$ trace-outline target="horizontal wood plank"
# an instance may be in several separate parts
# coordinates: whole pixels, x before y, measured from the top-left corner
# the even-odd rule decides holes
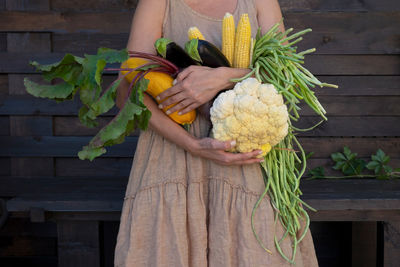
[[[300,13],[288,14],[285,18],[285,24],[287,28],[293,27],[295,32],[306,28],[310,28],[314,31],[305,35],[303,41],[298,43],[298,51],[304,50],[314,47],[317,49],[315,54],[399,54],[400,50],[396,36],[397,32],[396,25],[400,24],[400,13],[344,13],[340,12],[326,13]],[[129,32],[116,34],[90,33],[54,34],[53,39],[53,51],[74,53],[78,52],[95,53],[99,47],[103,46],[117,49],[121,49],[126,47]]]
[[[55,158],[56,176],[65,176],[76,177],[83,176],[92,177],[97,176],[124,177],[124,176],[128,177],[130,170],[132,166],[132,158],[99,158],[92,162],[79,160],[78,158]]]
[[[138,0],[91,0],[81,1],[77,0],[71,1],[56,0],[52,0],[52,9],[58,11],[71,11],[79,12],[86,11],[123,11],[121,10],[129,11],[133,11],[138,3]]]
[[[330,1],[316,0],[300,0],[296,1],[288,0],[279,0],[280,5],[283,12],[297,11],[387,11],[400,10],[399,6],[392,0],[384,0],[380,1],[366,0],[362,1],[352,0],[334,0]],[[77,12],[88,11],[120,11],[122,10],[133,11],[137,4],[138,0],[98,0],[74,1],[52,0],[52,9],[58,11],[73,11]]]
[[[331,116],[400,116],[400,97],[394,96],[319,96],[319,100],[326,111],[328,117]],[[317,114],[306,104],[302,104],[301,106],[300,116],[308,116]]]
[[[1,138],[1,144],[3,148],[0,152],[0,157],[77,157],[77,152],[90,141],[91,137],[79,137],[75,136],[65,137],[46,136],[38,137],[10,137],[6,136]],[[358,153],[360,157],[368,157],[380,148],[393,158],[400,158],[400,143],[398,138],[333,138],[326,138],[304,137],[299,139],[304,149],[308,152],[314,152],[313,158],[329,158],[331,153],[335,152],[342,151],[343,146],[348,146],[354,151]],[[101,157],[133,157],[137,142],[137,137],[127,137],[124,143],[112,147]]]
[[[321,92],[326,89],[316,89],[319,100],[327,112],[327,117],[336,116],[400,116],[400,108],[399,104],[400,96],[357,96],[349,95],[337,96],[331,95],[333,90],[329,92]],[[75,101],[66,101],[59,103],[53,100],[37,98],[29,95],[25,96],[4,96],[3,100],[0,99],[0,115],[40,115],[45,116],[49,115],[60,116],[77,116],[79,110],[81,106],[77,96]],[[116,115],[119,109],[115,107],[103,115],[99,120],[100,125],[104,125],[109,119],[104,117]],[[305,104],[301,104],[302,109],[299,113],[304,116],[310,116],[315,115],[315,112]],[[60,131],[69,131],[65,129],[66,125],[60,125],[60,129],[56,129],[56,134]],[[65,124],[63,121],[64,119],[56,117],[59,124]],[[71,121],[68,123],[72,123],[77,127],[79,126]],[[88,130],[91,134],[94,130]],[[344,88],[339,94],[345,90]]]
[[[51,52],[51,33],[32,33],[28,32],[26,33],[7,33],[7,51],[12,53],[13,52],[20,52],[24,53],[29,52]]]
[[[87,127],[82,124],[77,116],[72,117],[70,116],[53,116],[54,128],[54,136],[69,136],[73,135],[78,136],[93,136],[114,117],[100,117],[98,120],[99,126],[92,128]],[[130,134],[130,136],[138,136],[140,130],[136,129],[135,131]]]
[[[0,196],[5,197],[10,197],[26,195],[31,195],[52,194],[59,195],[67,193],[71,197],[75,197],[72,195],[87,194],[89,198],[94,199],[99,191],[110,197],[123,196],[123,191],[127,184],[128,180],[128,176],[120,177],[115,175],[113,178],[101,176],[93,177],[82,176],[66,177],[38,177],[34,178],[28,177],[15,177],[9,176],[0,178]]]
[[[0,143],[4,148],[0,150],[0,157],[4,157],[8,156],[15,157],[77,157],[77,153],[81,150],[83,146],[87,145],[92,137],[63,137],[43,136],[29,137],[31,136],[20,137],[5,136],[1,138]],[[123,144],[119,144],[107,149],[106,157],[123,157],[123,155],[133,157],[137,142],[138,137],[127,137],[125,142]]]
[[[311,55],[306,58],[305,65],[314,75],[400,75],[400,55]],[[56,53],[38,53],[33,55],[24,53],[0,53],[0,73],[36,73],[33,67],[29,65],[29,61],[37,61],[42,64],[49,64],[57,62],[63,58],[64,54]]]
[[[114,49],[122,49],[126,47],[129,35],[128,33],[112,34],[102,34],[80,33],[75,33],[71,34],[54,34],[52,39],[53,43],[53,51],[57,53],[81,53],[96,54],[98,47],[106,47]]]
[[[309,69],[314,75],[400,75],[400,56],[390,55],[309,55],[305,61],[305,67]]]
[[[354,210],[350,209],[344,210],[326,210],[320,209],[316,212],[309,211],[308,213],[310,217],[311,221],[330,222],[356,221],[379,221],[392,220],[390,219],[396,220],[400,220],[400,214],[397,209],[393,210]]]
[[[55,158],[56,176],[71,176],[69,177],[82,176],[92,177],[107,176],[111,177],[120,176],[129,176],[132,165],[132,158],[101,158],[92,162],[80,160],[76,158]],[[328,158],[313,158],[313,157],[307,160],[307,168],[304,177],[310,177],[309,171],[317,167],[323,167],[325,171],[325,176],[343,176],[342,173],[333,169],[334,163],[332,159]],[[389,165],[395,168],[400,166],[400,158],[391,158]],[[361,158],[367,162],[372,159],[369,157]],[[364,174],[373,174],[365,170]],[[312,152],[311,150],[306,152]]]
[[[321,88],[317,87],[313,89],[318,97],[323,95],[330,96],[396,96],[400,95],[400,76],[317,76],[318,80],[328,83],[335,84],[339,86],[339,88],[335,88],[325,87]]]
[[[28,158],[11,158],[11,172],[12,176],[36,177],[54,176],[54,162],[53,158],[43,157],[30,157]]]
[[[368,0],[359,1],[357,0],[333,0],[329,1],[319,0],[299,0],[295,1],[289,0],[279,0],[282,11],[286,12],[293,11],[391,11],[400,10],[400,8],[396,1],[390,0],[384,0],[380,1]]]
[[[6,9],[9,10],[30,11],[46,11],[50,9],[50,0],[28,0],[30,1],[22,0],[6,0]]]
[[[83,12],[79,13],[73,12],[68,12],[64,13],[51,11],[47,12],[31,12],[10,11],[6,12],[0,12],[0,32],[46,32],[65,33],[82,32],[105,33],[125,33],[129,31],[133,13],[125,11],[121,12]]]
[[[34,97],[30,95],[23,95],[19,96],[10,96],[4,99],[0,104],[0,115],[77,115],[80,107],[81,107],[79,100],[73,101],[68,100],[63,102],[58,103],[52,100]],[[114,109],[112,114],[116,114],[117,109]]]
[[[49,116],[10,116],[10,135],[16,136],[37,135],[41,136],[42,135],[52,135],[52,131],[53,127],[52,123],[53,119]]]
[[[300,133],[299,136],[311,136],[315,137],[334,136],[366,136],[370,137],[375,136],[400,136],[400,130],[399,117],[358,117],[354,116],[350,117],[331,117],[313,130]],[[297,128],[307,129],[321,120],[319,117],[304,117],[299,120],[299,122],[293,123]]]
[[[322,180],[310,181],[304,180],[301,184],[301,188],[303,192],[302,199],[319,211],[316,213],[309,211],[311,217],[316,220],[327,219],[327,217],[333,220],[351,220],[364,221],[377,219],[386,220],[390,218],[399,217],[399,186],[400,184],[398,180],[388,181],[382,181],[374,179],[359,180],[349,179],[347,180]],[[57,184],[54,192],[47,184],[47,190],[51,190],[53,193],[45,193],[40,195],[26,194],[19,192],[19,196],[8,201],[7,206],[10,211],[28,211],[32,206],[39,207],[51,212],[120,212],[122,205],[125,189],[124,185],[120,184],[111,190],[107,187],[94,186],[98,181],[94,178],[90,179],[70,180],[69,184],[75,183],[74,186],[81,189],[77,192],[73,192],[69,186],[61,187]],[[63,189],[68,193],[56,193]],[[109,193],[104,193],[102,189],[106,189]],[[84,188],[89,189],[88,193],[83,189]],[[62,179],[53,179],[62,182]],[[23,178],[19,178],[19,184]],[[84,198],[84,205],[81,203]],[[359,189],[354,192],[354,188]],[[97,190],[97,194],[93,189]]]

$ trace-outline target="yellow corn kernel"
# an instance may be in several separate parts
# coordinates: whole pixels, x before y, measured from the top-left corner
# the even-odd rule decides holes
[[[226,13],[223,19],[222,26],[222,52],[228,60],[232,66],[234,53],[235,43],[235,23],[232,14],[228,13]]]
[[[248,68],[250,63],[250,53],[251,31],[251,27],[248,15],[247,13],[242,14],[237,26],[235,38],[235,47],[233,63],[233,67],[238,68]]]
[[[196,38],[201,40],[205,40],[204,36],[202,34],[198,28],[196,27],[190,27],[188,31],[188,36],[189,40],[196,39]]]

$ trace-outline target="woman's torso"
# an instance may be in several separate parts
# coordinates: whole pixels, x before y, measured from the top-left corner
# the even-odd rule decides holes
[[[163,24],[163,36],[172,40],[183,47],[188,40],[187,30],[191,27],[196,26],[202,33],[206,39],[218,47],[221,48],[221,41],[222,23],[223,15],[219,20],[198,12],[190,7],[184,0],[166,0],[167,4]],[[237,4],[233,14],[236,25],[242,13],[248,13],[250,20],[252,31],[252,36],[254,37],[258,29],[257,12],[254,0],[237,0]]]

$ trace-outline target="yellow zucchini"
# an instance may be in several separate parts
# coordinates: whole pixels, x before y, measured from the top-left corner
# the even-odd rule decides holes
[[[143,77],[149,80],[149,84],[146,92],[150,95],[155,99],[161,93],[173,86],[173,79],[170,75],[160,72],[152,71],[148,73]],[[182,115],[178,115],[178,111],[168,115],[171,119],[178,123],[183,125],[192,123],[196,117],[196,111],[192,109],[192,111]],[[148,60],[140,58],[131,57],[121,65],[121,68],[135,68],[142,65],[147,64]],[[134,71],[126,76],[125,77],[129,83],[133,80],[137,73],[138,72]],[[176,104],[163,108],[164,112]],[[124,75],[129,71],[120,71]],[[162,102],[157,101],[158,104]]]

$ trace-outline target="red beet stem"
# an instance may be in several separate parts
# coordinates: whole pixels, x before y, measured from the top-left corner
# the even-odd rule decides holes
[[[128,53],[132,56],[140,57],[153,60],[158,62],[162,64],[167,66],[173,70],[174,74],[178,73],[179,69],[174,64],[167,60],[163,58],[152,54],[140,52],[134,51],[128,51]]]

